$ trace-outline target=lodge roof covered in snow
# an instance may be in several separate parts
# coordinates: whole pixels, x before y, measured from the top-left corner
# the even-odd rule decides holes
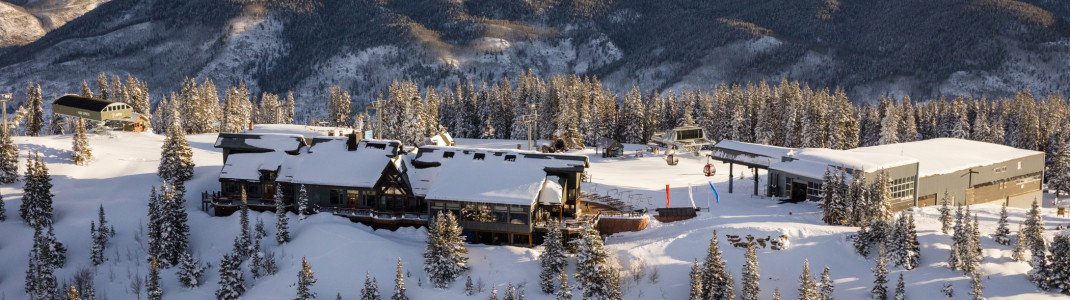
[[[780,161],[782,157],[787,155],[792,149],[790,148],[742,142],[731,140],[722,140],[713,146],[712,157],[719,160],[733,162],[753,166],[763,166],[767,167],[772,163]]]
[[[548,176],[547,172],[560,171],[581,171],[590,165],[586,156],[561,154],[549,154],[527,151],[436,146],[419,147],[419,154],[409,162],[416,168],[410,168],[407,173],[416,195],[425,195],[426,199],[476,202],[513,205],[531,205],[539,198],[544,189],[550,193],[560,193],[560,184],[546,184],[547,180],[558,180],[557,176]],[[541,199],[551,200],[555,197],[548,195]]]
[[[356,142],[354,148],[353,141],[344,137],[337,137],[319,142],[294,156],[288,157],[281,165],[277,181],[304,184],[371,188],[376,184],[385,168],[390,165],[397,167],[396,162],[400,153],[401,142],[394,140],[365,140]]]
[[[304,137],[300,135],[294,134],[262,133],[264,134],[242,133],[220,133],[217,138],[214,147],[232,150],[238,150],[252,152],[266,152],[277,151],[282,152],[295,151],[306,144]]]
[[[941,174],[945,174],[980,166],[1043,154],[1042,152],[1016,148],[1002,145],[970,140],[949,138],[937,138],[921,141],[874,146],[852,149],[851,152],[873,154],[900,155],[913,158],[920,161],[918,173],[922,177]]]

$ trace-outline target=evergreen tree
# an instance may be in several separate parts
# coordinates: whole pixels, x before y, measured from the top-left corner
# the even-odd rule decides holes
[[[187,251],[189,247],[189,236],[190,228],[188,222],[188,216],[185,210],[184,197],[184,188],[180,185],[170,185],[166,183],[161,187],[160,202],[160,210],[162,214],[160,227],[162,240],[161,245],[162,249],[160,262],[162,266],[173,266],[177,263],[182,253]]]
[[[267,236],[266,228],[264,224],[262,219],[258,217],[257,219],[257,223],[255,224],[253,232],[254,236],[254,241],[256,240],[260,240]]]
[[[489,299],[492,300],[498,300],[498,293],[497,288],[496,286],[492,286],[492,287]]]
[[[37,299],[38,293],[39,292],[38,285],[42,282],[40,279],[40,271],[41,267],[39,263],[36,248],[30,250],[28,261],[28,267],[25,275],[24,284],[24,291],[30,299]]]
[[[52,223],[52,199],[53,195],[51,192],[52,185],[51,180],[47,167],[39,154],[34,154],[27,160],[27,174],[22,205],[20,207],[20,216],[30,225],[34,227],[50,226]]]
[[[192,151],[187,140],[184,131],[179,123],[170,124],[162,147],[161,158],[158,169],[158,175],[165,181],[177,185],[182,185],[193,177],[194,165],[192,158]]]
[[[742,300],[758,300],[760,291],[759,283],[761,278],[756,250],[756,246],[752,243],[749,243],[745,256],[745,261],[742,272],[742,287],[740,296]]]
[[[707,255],[702,266],[702,299],[720,299],[724,297],[728,285],[727,278],[727,271],[725,267],[725,261],[719,246],[718,234],[714,230],[707,250]]]
[[[516,300],[517,298],[516,294],[517,292],[514,286],[511,282],[508,282],[505,290],[505,294],[503,298],[501,299],[506,300]]]
[[[274,197],[276,220],[276,240],[280,245],[286,243],[290,240],[290,236],[288,226],[289,220],[284,202],[283,190],[281,184],[276,184],[276,193]]]
[[[278,267],[275,258],[274,252],[269,251],[265,253],[263,261],[263,270],[266,275],[275,275],[278,271]]]
[[[961,206],[957,206],[955,219],[954,232],[952,240],[952,245],[948,262],[949,267],[953,270],[960,270],[963,266],[965,259],[963,256],[964,251],[967,247],[968,239],[968,223],[964,224],[964,218],[963,211]]]
[[[554,279],[568,264],[566,254],[566,250],[562,242],[563,238],[557,221],[553,220],[547,220],[547,227],[548,232],[544,238],[543,247],[543,252],[540,256],[540,265],[541,269],[540,276],[540,287],[543,292],[548,294],[552,294],[555,288]]]
[[[78,289],[73,285],[69,285],[67,291],[67,300],[82,300],[81,296],[79,294]]]
[[[971,286],[972,290],[971,290],[970,294],[973,300],[983,300],[985,299],[983,295],[984,286],[981,279],[981,275],[979,271],[971,272]]]
[[[90,229],[92,245],[91,248],[91,262],[95,265],[99,265],[105,261],[104,253],[104,246],[101,242],[100,235],[106,235],[106,229],[98,230],[95,222],[91,221],[91,225]]]
[[[314,299],[317,297],[316,293],[311,290],[312,286],[316,283],[313,270],[312,271],[311,266],[304,256],[302,259],[302,268],[299,272],[297,285],[297,295],[296,300],[305,300]]]
[[[824,270],[823,270],[821,275],[818,299],[823,300],[828,300],[832,299],[834,288],[833,282],[830,277],[830,270],[828,266],[825,266]]]
[[[6,209],[4,203],[4,201],[2,195],[0,195],[0,222],[6,221]]]
[[[104,245],[108,243],[109,239],[112,234],[108,232],[107,227],[108,222],[106,218],[105,212],[102,204],[100,204],[98,208],[98,217],[99,231],[104,233],[101,238]]]
[[[401,262],[400,256],[397,260],[397,265],[395,277],[395,287],[392,295],[391,300],[407,300],[409,299],[406,292],[402,260]]]
[[[982,250],[980,244],[979,221],[975,214],[973,217],[973,223],[970,227],[970,234],[966,250],[964,253],[966,257],[966,263],[964,271],[968,273],[971,273],[978,269],[979,265],[983,260]]]
[[[1050,261],[1052,274],[1050,280],[1051,286],[1056,289],[1061,293],[1070,295],[1070,238],[1061,233],[1054,236],[1051,246],[1048,260]]]
[[[424,256],[424,268],[432,284],[437,288],[445,288],[464,272],[468,270],[467,262],[468,258],[461,227],[452,213],[448,212],[444,214],[440,212],[434,220],[434,225],[428,227],[428,238]]]
[[[998,221],[998,225],[993,238],[998,244],[1003,245],[1009,245],[1010,243],[1009,234],[1010,236],[1010,230],[1008,227],[1008,219],[1007,206],[1005,202],[1001,207],[1000,217]]]
[[[947,235],[952,228],[952,219],[951,210],[949,207],[951,200],[948,192],[946,190],[941,200],[940,214],[941,228],[941,232]]]
[[[911,211],[907,216],[906,226],[904,232],[905,236],[904,240],[905,244],[903,248],[905,249],[902,267],[907,270],[912,270],[920,264],[920,256],[921,252],[916,229],[914,215]]]
[[[238,237],[238,241],[241,251],[236,253],[242,258],[247,257],[251,254],[252,242],[252,238],[249,221],[249,211],[247,195],[243,186],[241,195],[242,203],[239,213],[240,211],[240,233]]]
[[[568,276],[564,269],[559,275],[559,286],[556,291],[555,298],[557,300],[572,300],[572,290],[569,286],[568,281]]]
[[[952,284],[950,283],[945,283],[941,291],[947,298],[952,298],[954,295],[954,289]]]
[[[888,252],[888,258],[891,264],[898,266],[904,266],[907,255],[906,234],[906,216],[901,213],[892,226],[890,226],[887,239],[885,245]]]
[[[200,284],[206,267],[200,264],[199,260],[195,258],[188,252],[183,252],[179,259],[177,276],[180,282],[184,287],[191,288],[197,288]]]
[[[217,299],[234,300],[239,299],[241,295],[245,292],[244,281],[244,276],[240,266],[241,262],[239,255],[236,253],[225,254],[219,265],[219,278],[218,287],[215,293]]]
[[[150,188],[150,194],[148,204],[148,220],[147,224],[148,230],[147,234],[148,238],[148,249],[147,254],[151,257],[160,257],[162,252],[164,251],[161,229],[162,225],[165,221],[163,212],[161,210],[160,197],[157,193],[156,187],[154,186]]]
[[[706,299],[703,296],[703,281],[702,270],[699,265],[697,259],[695,259],[692,266],[690,274],[690,295],[689,300],[699,300]]]
[[[147,282],[146,292],[149,300],[158,300],[162,299],[163,291],[160,282],[159,264],[156,258],[152,258],[149,267],[150,267]]]
[[[895,291],[894,298],[896,300],[904,300],[906,299],[905,290],[905,285],[903,273],[900,273],[898,279],[898,280]]]
[[[727,274],[726,281],[727,283],[726,288],[725,295],[724,299],[735,299],[735,288],[734,284],[735,284],[734,278],[730,272],[728,273]]]
[[[254,242],[250,256],[250,260],[249,267],[254,280],[264,275],[261,273],[263,261],[263,254],[261,251],[260,242],[261,238],[255,238]]]
[[[304,219],[309,210],[309,198],[307,190],[303,183],[300,187],[298,194],[297,201],[298,206],[297,209],[300,221]]]
[[[580,285],[585,299],[620,299],[620,285],[619,271],[613,259],[605,248],[600,235],[590,224],[586,224],[577,239],[573,241],[576,247],[577,267],[577,273],[576,278]]]
[[[466,295],[471,296],[475,294],[476,290],[473,282],[471,276],[466,276],[465,286],[464,290]]]
[[[24,128],[26,136],[38,136],[43,128],[45,123],[43,116],[43,97],[40,84],[37,84],[32,82],[28,85],[26,105],[28,106],[28,117]]]
[[[10,134],[5,129],[0,129],[0,183],[12,183],[18,180],[18,150]]]
[[[1012,259],[1015,261],[1022,261],[1025,259],[1026,245],[1028,242],[1024,234],[1024,227],[1020,223],[1016,235],[1015,246],[1012,252]]]
[[[89,142],[85,127],[84,120],[78,117],[75,121],[75,129],[73,137],[72,155],[72,159],[76,165],[83,166],[88,164],[93,159],[92,150],[89,145]]]
[[[887,299],[887,273],[886,260],[887,254],[883,244],[880,244],[879,253],[876,265],[873,270],[875,279],[874,280],[874,286],[871,291],[872,298],[882,300]]]
[[[344,91],[339,86],[332,85],[329,90],[329,98],[327,110],[329,123],[331,126],[340,127],[346,127],[352,124],[351,117],[351,109],[352,101],[348,91]]]
[[[1047,171],[1045,175],[1048,177],[1048,188],[1055,191],[1056,200],[1065,193],[1070,193],[1070,151],[1064,144],[1059,150],[1054,153],[1055,155],[1047,165]]]
[[[378,286],[376,279],[366,272],[366,274],[363,288],[361,290],[361,300],[380,300],[381,298],[379,291]]]
[[[801,300],[817,300],[819,296],[818,284],[814,280],[810,271],[808,260],[804,260],[804,268],[802,274],[800,275],[799,298]]]

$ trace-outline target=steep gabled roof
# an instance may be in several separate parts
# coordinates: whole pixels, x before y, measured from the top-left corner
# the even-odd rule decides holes
[[[391,140],[365,140],[359,142],[355,151],[349,151],[346,138],[340,137],[319,142],[295,156],[291,156],[283,163],[277,180],[281,182],[291,182],[297,184],[306,184],[370,188],[374,186],[387,166],[396,167],[394,160],[398,157],[400,142]]]
[[[426,146],[419,149],[419,154],[411,161],[414,167],[407,170],[414,192],[418,195],[425,195],[427,199],[517,205],[532,205],[544,188],[548,171],[559,170],[581,171],[588,166],[587,156],[560,154],[549,154],[527,151],[433,146]]]

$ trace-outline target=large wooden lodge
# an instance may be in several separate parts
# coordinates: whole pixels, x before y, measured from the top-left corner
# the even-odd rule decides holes
[[[256,210],[273,210],[275,193],[280,189],[287,209],[296,211],[295,200],[303,187],[307,194],[311,211],[338,215],[379,228],[396,228],[402,226],[425,226],[433,215],[448,210],[457,216],[469,242],[529,246],[539,242],[547,221],[564,222],[566,234],[576,231],[585,217],[580,209],[582,176],[589,164],[586,155],[549,154],[527,151],[471,148],[448,146],[424,146],[406,153],[398,140],[361,139],[355,134],[340,136],[306,136],[299,134],[264,133],[219,134],[215,147],[223,150],[224,162],[220,175],[220,192],[204,193],[204,208],[218,215],[229,215],[240,208],[243,188],[250,208]]]

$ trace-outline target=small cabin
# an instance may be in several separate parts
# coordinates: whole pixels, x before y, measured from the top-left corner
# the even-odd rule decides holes
[[[122,121],[129,122],[134,121],[133,110],[130,105],[123,103],[94,98],[84,97],[76,95],[65,95],[52,102],[52,111],[57,114],[97,121]]]

